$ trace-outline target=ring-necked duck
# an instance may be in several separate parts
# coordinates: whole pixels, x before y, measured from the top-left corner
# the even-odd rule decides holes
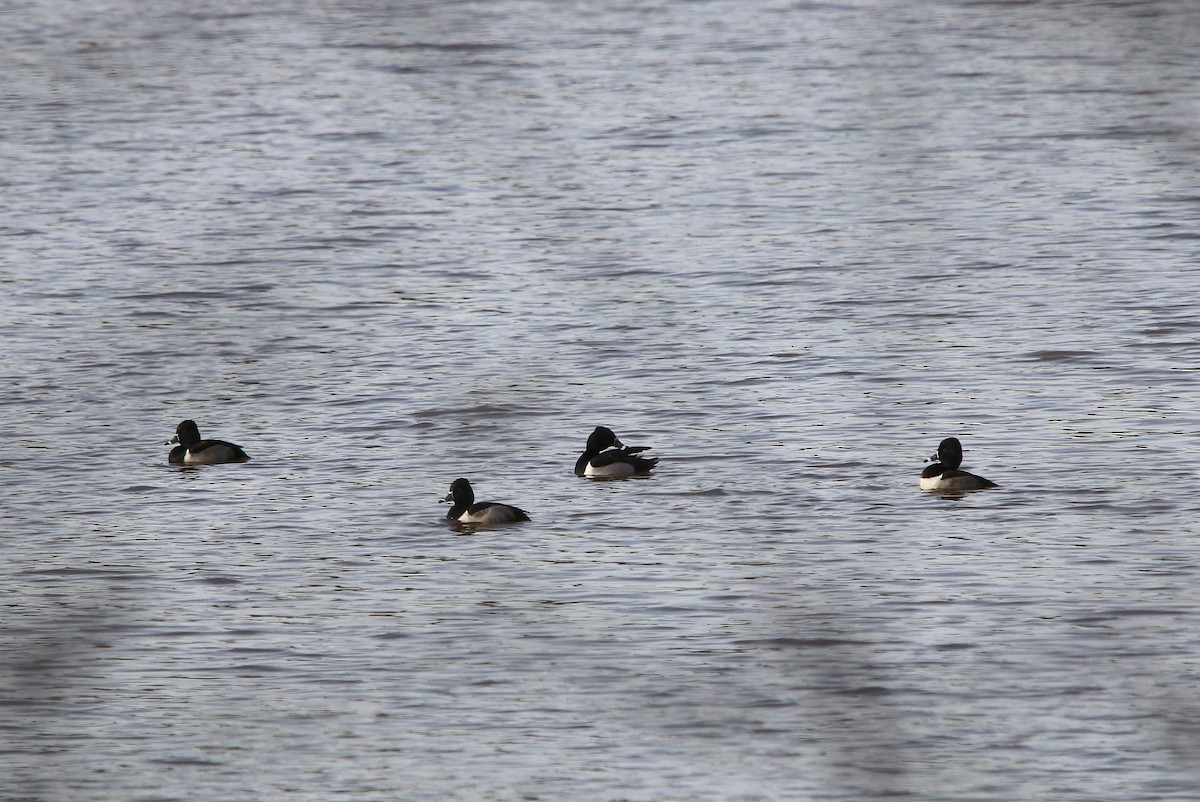
[[[474,502],[474,492],[467,478],[458,478],[450,485],[450,493],[440,501],[452,501],[453,505],[446,515],[447,519],[454,520],[465,523],[502,523],[530,521],[529,515],[523,510],[514,506],[495,502]]]
[[[178,444],[170,453],[168,458],[169,464],[186,465],[233,463],[240,463],[248,460],[249,456],[237,445],[222,440],[202,440],[196,423],[189,419],[181,422],[177,427],[175,436],[164,445]]]
[[[997,484],[985,478],[959,469],[963,457],[961,443],[956,437],[945,438],[939,445],[937,452],[932,458],[934,462],[922,471],[920,481],[921,490],[948,491],[958,491],[973,490],[997,487]]]
[[[647,458],[636,455],[650,447],[629,447],[622,444],[611,429],[604,427],[597,427],[589,437],[586,448],[575,465],[575,472],[577,476],[612,478],[631,476],[637,474],[646,474],[656,467],[658,457]]]

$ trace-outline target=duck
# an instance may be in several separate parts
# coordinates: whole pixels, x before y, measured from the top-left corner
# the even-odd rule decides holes
[[[963,456],[961,441],[954,437],[949,437],[942,440],[938,447],[937,452],[932,458],[934,462],[926,467],[921,473],[920,486],[922,490],[939,491],[962,491],[983,489],[997,487],[997,484],[985,478],[959,469]]]
[[[182,421],[177,427],[175,436],[164,445],[179,444],[169,452],[168,460],[169,464],[182,465],[237,463],[247,462],[250,458],[240,446],[221,440],[205,440],[201,438],[197,424],[191,419]]]
[[[625,446],[610,428],[599,426],[589,436],[586,447],[575,465],[575,474],[582,477],[605,478],[621,478],[641,474],[649,474],[657,465],[659,458],[655,457],[649,458],[636,455],[650,447],[634,447]]]
[[[474,491],[468,479],[459,477],[450,485],[450,493],[440,501],[453,503],[446,516],[447,519],[465,523],[483,523],[488,524],[522,522],[531,520],[527,512],[515,506],[494,502],[474,502]]]

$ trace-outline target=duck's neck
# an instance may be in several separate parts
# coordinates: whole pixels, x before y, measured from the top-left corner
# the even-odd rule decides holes
[[[452,506],[447,514],[447,518],[456,519],[469,509],[473,502],[473,494],[456,494],[452,500]]]

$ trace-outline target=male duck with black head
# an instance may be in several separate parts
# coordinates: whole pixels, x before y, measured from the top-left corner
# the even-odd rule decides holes
[[[175,437],[165,443],[167,445],[178,444],[170,453],[168,458],[169,464],[182,465],[237,463],[245,462],[250,459],[240,446],[225,441],[201,439],[196,423],[189,419],[181,422],[177,427]]]
[[[531,521],[530,517],[524,510],[511,505],[494,502],[476,502],[472,486],[466,478],[458,478],[450,485],[450,493],[440,501],[450,501],[453,505],[446,515],[447,519],[465,523],[493,524]]]
[[[997,484],[985,478],[959,469],[963,456],[961,443],[957,438],[949,437],[940,442],[933,462],[922,471],[920,479],[921,490],[952,492],[983,489],[997,487]]]
[[[655,467],[658,462],[658,457],[649,458],[638,456],[639,452],[646,451],[649,447],[632,447],[623,445],[611,429],[604,427],[597,427],[588,438],[587,446],[575,465],[575,472],[577,476],[593,478],[623,478],[628,476],[649,474]]]

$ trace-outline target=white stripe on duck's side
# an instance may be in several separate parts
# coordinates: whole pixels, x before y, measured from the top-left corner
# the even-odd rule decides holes
[[[175,436],[165,444],[179,444],[169,452],[168,460],[170,464],[183,465],[206,465],[244,462],[250,459],[239,445],[219,440],[202,440],[195,422],[191,420],[184,420],[177,427]]]
[[[934,462],[922,471],[919,483],[921,490],[951,492],[983,489],[997,487],[997,484],[983,477],[958,469],[963,457],[961,443],[957,438],[950,437],[943,440],[939,445],[937,453],[933,458]]]
[[[452,483],[449,494],[442,501],[452,501],[452,506],[446,515],[447,519],[465,523],[486,523],[491,524],[530,521],[530,517],[524,510],[511,505],[494,502],[474,502],[474,490],[467,479],[459,478]]]
[[[644,451],[648,447],[631,447],[623,445],[614,432],[606,427],[596,427],[588,439],[586,448],[577,461],[575,468],[576,475],[593,478],[622,478],[640,474],[649,474],[655,467],[658,461],[657,457],[649,458],[638,456],[639,452]]]

